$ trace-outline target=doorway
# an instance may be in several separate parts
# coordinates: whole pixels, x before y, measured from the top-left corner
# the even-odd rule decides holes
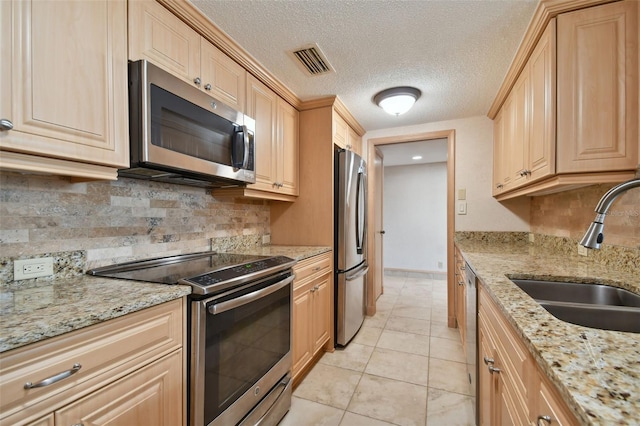
[[[447,274],[447,320],[449,327],[455,327],[454,302],[453,304],[454,281],[453,238],[455,227],[454,193],[455,189],[455,130],[446,130],[441,131],[371,139],[368,140],[367,152],[369,168],[368,193],[373,195],[368,199],[368,216],[374,219],[374,226],[370,226],[368,230],[368,246],[369,258],[375,261],[367,280],[367,315],[373,315],[376,311],[376,287],[382,280],[383,268],[379,263],[382,259],[380,234],[381,229],[377,229],[375,222],[380,214],[381,203],[377,198],[383,196],[379,187],[381,180],[379,176],[381,168],[377,166],[376,161],[380,162],[380,158],[376,159],[376,148],[381,145],[388,145],[439,139],[446,139],[447,158],[446,169],[447,178],[446,211],[446,252]]]

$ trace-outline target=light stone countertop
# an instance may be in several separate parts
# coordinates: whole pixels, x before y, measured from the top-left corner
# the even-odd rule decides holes
[[[551,279],[580,282],[596,282],[624,288],[640,295],[640,274],[610,266],[606,267],[576,256],[554,253],[548,250],[522,242],[485,242],[462,239],[455,241],[463,256],[520,336],[538,364],[556,386],[560,394],[582,424],[591,425],[638,425],[640,421],[640,334],[594,329],[571,324],[555,318],[507,278]]]
[[[16,282],[0,286],[0,353],[112,319],[188,295],[192,292],[190,286],[174,285],[161,285],[137,281],[122,280],[84,275],[74,275],[51,280]],[[330,251],[331,247],[305,246],[281,246],[274,245],[231,250],[235,253],[276,256],[280,255],[300,260]]]

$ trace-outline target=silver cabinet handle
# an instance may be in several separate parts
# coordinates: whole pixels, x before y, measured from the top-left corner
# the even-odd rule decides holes
[[[318,266],[318,267],[313,268],[314,273],[315,272],[320,270],[322,268]]]
[[[194,84],[195,84],[199,86],[201,83],[201,78],[199,77],[197,77],[193,79]]]
[[[82,423],[78,423],[73,425],[71,426],[84,426],[84,424]]]
[[[10,120],[6,119],[2,118],[4,119],[0,119],[0,130],[4,130],[5,131],[13,129],[13,124]]]
[[[488,366],[489,371],[491,374],[496,373],[500,373],[501,371],[501,369],[494,367],[491,365]]]
[[[23,389],[29,389],[43,387],[48,386],[69,377],[79,371],[82,367],[79,363],[75,363],[71,369],[64,371],[53,376],[45,379],[35,384],[31,382],[26,382]]]
[[[483,360],[485,364],[485,365],[494,364],[495,362],[493,358],[489,358],[485,356],[483,359]]]
[[[543,426],[541,423],[541,421],[543,421],[550,425],[552,421],[551,417],[547,415],[541,415],[537,417],[537,425],[539,426]]]
[[[205,90],[210,91],[212,88],[211,84],[209,83],[207,83],[204,87]]]

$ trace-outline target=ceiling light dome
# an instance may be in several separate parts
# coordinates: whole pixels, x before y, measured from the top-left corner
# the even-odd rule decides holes
[[[412,87],[396,87],[381,91],[374,96],[374,102],[389,114],[398,116],[405,113],[409,110],[420,96],[421,94],[420,90]]]

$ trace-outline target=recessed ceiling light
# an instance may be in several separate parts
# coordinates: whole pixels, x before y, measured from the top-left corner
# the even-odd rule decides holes
[[[421,160],[423,157],[419,155],[415,155],[417,156],[413,156],[412,159],[413,160]]]

